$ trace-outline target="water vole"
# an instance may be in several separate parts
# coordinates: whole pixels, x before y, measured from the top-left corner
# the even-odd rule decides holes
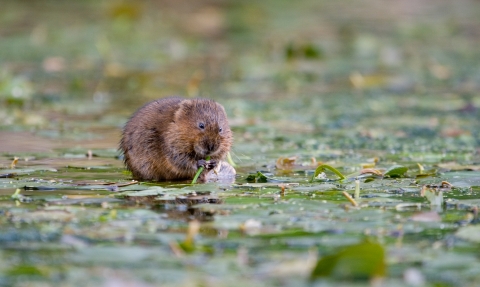
[[[204,166],[205,170],[199,179],[204,182],[207,174],[218,166],[229,166],[235,175],[234,169],[225,162],[221,162],[230,150],[233,139],[224,108],[213,100],[200,98],[192,99],[187,99],[176,97],[155,100],[148,103],[135,112],[124,127],[120,147],[124,155],[124,161],[127,167],[132,173],[135,179],[156,181],[169,180],[192,179],[200,166]],[[210,156],[210,161],[205,161],[206,156]]]

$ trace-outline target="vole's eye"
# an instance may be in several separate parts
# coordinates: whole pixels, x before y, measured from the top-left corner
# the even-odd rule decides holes
[[[199,122],[198,127],[203,130],[204,128],[205,130],[205,124],[204,123],[200,123]]]
[[[219,129],[219,133],[220,133],[224,130],[223,129],[221,126]]]

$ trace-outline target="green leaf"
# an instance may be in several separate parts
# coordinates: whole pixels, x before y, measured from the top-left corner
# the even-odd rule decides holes
[[[358,244],[348,246],[334,254],[323,257],[317,263],[311,274],[311,279],[326,277],[347,280],[368,280],[374,277],[384,277],[386,274],[385,251],[382,245],[370,241],[366,241]]]
[[[38,268],[34,266],[30,265],[19,265],[13,267],[6,271],[6,273],[10,276],[42,276],[47,275]]]
[[[323,164],[316,168],[315,172],[311,180],[311,182],[321,173],[326,169],[330,170],[331,171],[336,174],[339,178],[339,180],[342,180],[346,178],[343,174],[333,167],[329,165]]]
[[[401,165],[395,165],[391,167],[384,173],[385,178],[386,177],[393,177],[391,178],[403,177],[406,172],[407,172],[408,169],[409,168]]]
[[[264,183],[268,181],[268,179],[263,173],[259,172],[255,173],[257,174],[251,174],[246,178],[247,182]]]
[[[323,54],[321,50],[317,47],[310,43],[302,46],[302,48],[305,58],[310,59],[319,59],[323,57]]]

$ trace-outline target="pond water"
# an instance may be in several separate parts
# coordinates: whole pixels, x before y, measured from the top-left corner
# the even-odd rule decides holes
[[[0,18],[0,286],[434,286],[476,286],[480,284],[480,232],[478,210],[480,203],[480,63],[479,4],[471,1],[406,1],[386,3],[378,0],[356,1],[197,1],[190,3],[171,1],[40,1],[3,1]],[[235,140],[231,154],[238,173],[235,184],[189,184],[185,182],[134,182],[125,170],[117,148],[123,125],[134,111],[148,101],[171,95],[214,98],[226,108]],[[324,163],[323,173],[315,169]],[[341,179],[330,167],[346,178]]]

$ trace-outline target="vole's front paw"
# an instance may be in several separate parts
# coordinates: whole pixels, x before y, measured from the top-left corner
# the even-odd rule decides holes
[[[207,170],[211,170],[215,168],[217,166],[217,162],[215,160],[211,160],[207,161],[202,159],[197,161],[197,167],[203,167]]]
[[[205,167],[206,163],[206,160],[202,159],[200,160],[198,160],[197,163],[197,169],[201,167]]]
[[[207,170],[211,170],[215,168],[217,166],[217,162],[214,160],[208,160],[210,161],[206,161],[206,163],[205,167]]]

